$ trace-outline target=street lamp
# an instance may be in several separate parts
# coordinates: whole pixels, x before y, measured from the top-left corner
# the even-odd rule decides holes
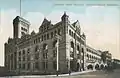
[[[58,77],[59,65],[59,39],[61,39],[60,36],[56,34],[55,38],[57,39],[57,53],[56,57],[57,67],[56,72]]]

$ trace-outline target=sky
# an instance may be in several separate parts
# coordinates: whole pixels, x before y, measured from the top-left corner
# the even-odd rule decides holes
[[[69,19],[71,22],[72,23],[76,21],[77,20],[79,20],[82,31],[83,32],[84,32],[87,38],[87,44],[96,49],[97,50],[107,50],[111,53],[112,53],[113,58],[115,58],[120,59],[120,47],[119,49],[120,43],[120,3],[119,5],[120,1],[118,0],[110,0],[112,1],[104,0],[73,0],[75,1],[71,0],[21,0],[21,13],[20,10],[20,0],[0,0],[0,66],[4,66],[4,43],[7,42],[7,41],[9,37],[13,38],[13,20],[16,16],[20,16],[20,15],[31,23],[30,29],[30,33],[33,30],[35,30],[35,32],[38,32],[38,28],[39,28],[44,18],[46,18],[52,22],[54,24],[60,21],[61,19],[61,17],[63,14],[65,10],[68,16],[69,14]],[[102,4],[100,5],[98,7],[98,4]]]

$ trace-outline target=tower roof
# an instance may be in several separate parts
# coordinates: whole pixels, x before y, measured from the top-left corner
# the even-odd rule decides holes
[[[27,23],[29,26],[30,24],[30,22],[23,18],[19,16],[16,16],[16,17],[13,21],[14,24],[17,20],[18,22],[21,21]]]
[[[66,13],[65,11],[63,15],[61,18],[69,17]]]

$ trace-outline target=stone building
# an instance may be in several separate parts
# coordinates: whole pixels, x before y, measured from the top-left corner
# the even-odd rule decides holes
[[[69,17],[65,12],[61,18],[61,21],[53,25],[52,23],[45,18],[44,19],[40,27],[39,28],[39,32],[35,33],[33,30],[30,35],[29,32],[30,23],[24,19],[18,16],[13,20],[13,38],[9,38],[8,40],[9,41],[5,43],[5,67],[11,72],[18,74],[55,74],[57,70],[58,71],[61,73],[68,73],[69,70],[74,71],[83,71],[87,70],[87,66],[86,59],[89,59],[89,53],[93,53],[96,57],[92,57],[97,60],[100,61],[100,56],[99,52],[95,50],[96,51],[87,53],[89,48],[86,44],[86,37],[84,33],[81,33],[81,29],[80,24],[78,20],[75,22],[71,24],[69,20]]]
[[[98,50],[96,50],[93,48],[87,45],[86,48],[86,58],[87,56],[86,61],[86,65],[87,69],[98,69],[96,70],[100,69],[103,69],[107,64],[103,62],[103,60],[101,58],[102,51]]]

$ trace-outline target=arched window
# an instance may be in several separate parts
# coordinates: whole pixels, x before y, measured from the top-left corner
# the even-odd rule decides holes
[[[71,46],[70,57],[72,57],[73,59],[74,55],[74,44],[72,40],[70,43]]]
[[[58,31],[58,35],[61,35],[61,31],[59,27]]]
[[[77,49],[79,52],[80,48],[79,50],[79,45],[77,45]]]
[[[69,35],[71,35],[71,30],[69,30]]]
[[[47,43],[46,45],[45,43],[43,46],[43,58],[46,59],[47,59],[48,47]]]
[[[56,39],[53,43],[53,47],[57,47],[57,41]]]
[[[48,49],[48,45],[46,44],[43,45],[43,50],[47,50]]]
[[[38,44],[35,48],[35,52],[39,51],[39,47]]]
[[[56,29],[54,32],[55,36],[57,33]]]
[[[25,50],[23,50],[23,56],[25,54]]]
[[[84,52],[84,49],[82,47],[82,52]]]
[[[28,48],[27,52],[29,55],[30,51],[30,48]]]
[[[71,48],[74,48],[74,44],[71,40]]]
[[[87,56],[88,57],[89,57],[88,53]]]

